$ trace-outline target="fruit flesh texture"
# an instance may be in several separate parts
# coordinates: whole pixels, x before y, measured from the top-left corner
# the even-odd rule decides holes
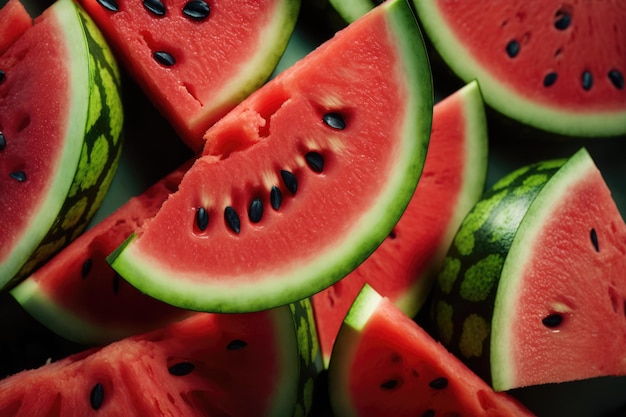
[[[401,311],[388,299],[382,297],[367,285],[359,295],[354,307],[349,311],[338,338],[329,369],[329,390],[334,413],[338,417],[356,416],[360,417],[390,415],[401,417],[429,415],[429,411],[435,415],[501,416],[530,416],[534,415],[516,400],[504,393],[495,393],[485,382],[472,372],[457,358],[448,352],[423,329]]]
[[[423,47],[414,40],[419,36],[415,20],[407,3],[391,2],[357,25],[353,25],[260,89],[208,131],[204,154],[187,173],[177,193],[170,198],[148,225],[110,257],[113,267],[134,285],[155,297],[186,308],[218,310],[260,309],[310,295],[352,270],[392,228],[413,191],[422,168],[432,109],[432,95]],[[257,226],[246,218],[252,195],[262,199],[265,209],[263,220]],[[309,151],[319,152],[325,158],[324,173],[312,172],[302,157]],[[322,116],[332,112],[343,114],[347,127],[336,131],[323,123]],[[241,220],[241,231],[233,233],[223,218],[227,206],[233,207]],[[280,187],[284,197],[279,211],[272,210],[268,201],[272,184]],[[279,175],[281,168],[294,173],[298,182],[297,194],[293,195]],[[198,230],[195,214],[199,207],[206,208],[210,220],[206,230]],[[413,33],[410,45],[395,30]],[[163,258],[176,247],[176,263]],[[359,72],[358,79],[349,75],[350,83],[342,82],[349,72]],[[381,94],[370,94],[372,86],[382,89]],[[385,115],[370,109],[387,108]],[[343,199],[350,199],[350,205],[338,203]],[[372,56],[376,56],[376,66],[372,67]],[[371,193],[378,193],[372,203]],[[328,69],[320,73],[319,65]]]
[[[85,351],[37,369],[24,371],[0,381],[0,414],[7,417],[132,415],[195,416],[199,414],[243,416],[264,414],[271,415],[290,415],[295,405],[298,373],[296,329],[288,306],[276,310],[242,315],[216,315],[200,313],[186,320],[152,332],[119,341],[102,348]],[[177,376],[168,371],[174,364],[188,362],[195,366],[188,375]],[[90,399],[90,393],[98,382],[102,385],[104,394],[97,408]],[[232,344],[237,348],[228,348]]]
[[[626,269],[626,226],[600,172],[587,153],[580,150],[547,185],[530,208],[511,247],[498,290],[493,323],[494,334],[501,335],[492,341],[493,386],[501,390],[531,385],[578,380],[610,375],[626,375],[626,318],[625,314],[626,284],[623,274]],[[558,325],[547,326],[543,320],[550,316],[562,319]]]
[[[148,11],[141,2],[118,1],[118,11],[108,10],[96,0],[80,0],[83,5],[105,33],[121,62],[153,103],[169,121],[185,143],[196,153],[205,144],[202,137],[205,131],[244,98],[266,81],[285,49],[290,35],[294,28],[300,2],[296,0],[259,1],[255,0],[222,0],[210,2],[210,12],[205,19],[192,19],[183,13],[187,0],[164,1],[165,15],[158,16]],[[165,52],[174,57],[175,65],[163,65],[153,58],[155,52]]]
[[[34,317],[56,333],[67,339],[86,345],[103,344],[162,326],[169,322],[181,319],[191,313],[158,301],[141,293],[118,276],[104,260],[110,253],[147,219],[153,215],[170,193],[175,191],[190,161],[168,175],[140,195],[130,200],[106,218],[85,232],[11,291],[11,295]]]
[[[19,0],[10,0],[7,3],[0,7],[0,56],[4,53],[12,43],[14,43],[26,30],[32,26],[32,20],[27,11]]]
[[[390,299],[406,314],[413,317],[425,302],[447,249],[463,218],[480,196],[484,186],[487,167],[487,138],[486,125],[479,88],[476,83],[470,83],[455,94],[441,101],[434,107],[432,132],[423,172],[414,195],[403,215],[389,236],[364,263],[338,282],[312,297],[325,363],[329,360],[335,338],[345,315],[364,283],[368,283],[381,294]]]

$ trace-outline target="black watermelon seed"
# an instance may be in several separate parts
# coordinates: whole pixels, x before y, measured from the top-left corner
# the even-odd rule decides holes
[[[421,417],[434,417],[435,415],[435,411],[431,409],[428,409],[423,413]]]
[[[280,173],[282,179],[284,183],[287,188],[291,193],[291,194],[295,195],[297,191],[298,185],[297,179],[294,174],[289,171],[285,170],[281,170]]]
[[[623,89],[624,87],[624,79],[623,74],[619,71],[614,69],[610,71],[609,71],[607,75],[611,82],[615,87],[619,89]]]
[[[208,226],[209,218],[208,213],[205,208],[201,207],[200,207],[196,209],[196,224],[199,230],[202,231],[206,230]]]
[[[164,4],[161,0],[143,0],[143,5],[145,9],[157,16],[164,16],[166,13],[166,8]]]
[[[97,1],[101,6],[110,11],[115,12],[119,11],[119,7],[117,1],[115,0],[97,0]]]
[[[5,71],[1,70],[0,71],[0,83],[1,83],[6,80],[6,75]]]
[[[597,253],[598,251],[599,253],[599,245],[597,233],[595,229],[596,228],[592,228],[590,232],[590,235],[591,241]]]
[[[571,22],[571,15],[567,12],[563,10],[558,10],[555,16],[556,19],[554,23],[555,28],[559,30],[564,30],[568,28]]]
[[[119,274],[116,273],[113,277],[113,280],[112,285],[114,294],[118,294],[119,293],[120,283],[120,278]]]
[[[205,1],[201,0],[191,0],[186,3],[183,10],[184,15],[194,20],[201,20],[205,19],[209,16],[211,11],[209,5]]]
[[[380,384],[380,387],[383,389],[388,390],[392,390],[394,389],[399,385],[399,381],[396,379],[391,379]]]
[[[9,173],[9,176],[19,182],[23,182],[27,180],[26,174],[22,171],[17,171]]]
[[[98,410],[102,405],[104,398],[104,389],[102,384],[101,383],[97,383],[92,389],[90,395],[90,403],[91,407],[95,410]]]
[[[445,389],[448,385],[448,379],[444,377],[440,377],[430,381],[429,386],[433,389],[440,390]]]
[[[543,318],[542,321],[543,325],[549,328],[553,328],[558,326],[562,323],[563,319],[562,315],[557,313],[553,313]]]
[[[224,217],[226,222],[228,226],[234,233],[239,234],[240,232],[240,220],[239,216],[233,207],[227,205],[224,212]]]
[[[258,223],[262,218],[264,207],[263,209],[263,204],[260,198],[256,198],[252,200],[249,206],[248,215],[249,220],[254,223]]]
[[[195,368],[195,367],[192,363],[188,362],[182,362],[175,364],[168,368],[168,371],[171,375],[176,376],[184,376],[190,374]]]
[[[175,58],[169,53],[164,51],[158,51],[154,52],[153,57],[158,63],[164,66],[173,66],[176,62]]]
[[[544,77],[543,84],[545,87],[549,87],[553,85],[556,81],[558,77],[558,74],[555,72],[550,72]]]
[[[93,261],[92,258],[88,258],[83,262],[81,270],[81,276],[83,279],[87,277],[91,270],[93,265]]]
[[[324,164],[324,159],[322,155],[317,152],[313,151],[306,153],[305,158],[308,165],[314,172],[319,173],[323,172]]]
[[[248,343],[239,339],[234,339],[227,345],[227,349],[230,350],[240,350],[246,347]]]
[[[323,116],[323,122],[330,127],[334,129],[341,130],[345,129],[346,127],[346,123],[342,116],[337,113],[331,112],[332,113],[328,113]]]
[[[272,186],[270,194],[270,203],[272,207],[274,210],[278,210],[280,208],[282,201],[282,194],[280,190],[277,186]]]
[[[0,130],[0,151],[4,150],[6,147],[6,138],[2,132]]]
[[[519,53],[520,49],[520,45],[518,41],[516,40],[511,40],[506,46],[506,52],[509,57],[512,58],[516,57]]]
[[[593,78],[592,74],[588,71],[584,71],[581,76],[581,84],[583,89],[587,91],[591,89],[593,85]]]

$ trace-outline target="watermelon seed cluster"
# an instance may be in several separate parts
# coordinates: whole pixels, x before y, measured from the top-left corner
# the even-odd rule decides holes
[[[231,206],[227,206],[224,210],[224,220],[227,227],[236,234],[239,234],[241,230],[241,219],[235,208]],[[316,151],[310,151],[305,154],[305,160],[309,168],[314,172],[319,174],[323,171],[325,163],[323,155]],[[253,223],[257,223],[261,221],[264,213],[263,203],[260,197],[255,197],[251,201],[248,207],[248,219]],[[294,173],[285,169],[281,169],[279,174],[283,184],[291,195],[296,195],[298,188],[298,179]],[[346,120],[339,114],[334,112],[330,112],[322,115],[322,121],[329,127],[336,130],[342,130],[346,128]],[[208,228],[209,222],[209,211],[204,207],[198,207],[195,211],[195,226],[198,232],[204,232]],[[273,185],[270,190],[269,197],[270,205],[275,211],[279,210],[282,204],[283,197],[281,189],[277,185]]]

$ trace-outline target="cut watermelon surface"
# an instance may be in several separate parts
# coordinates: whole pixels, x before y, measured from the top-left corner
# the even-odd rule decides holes
[[[212,1],[196,0],[149,1],[107,0],[79,0],[100,27],[113,47],[120,61],[154,104],[168,120],[186,144],[195,151],[199,151],[204,143],[202,137],[206,129],[267,80],[280,59],[294,29],[300,4],[300,0],[216,0]]]
[[[603,376],[626,374],[626,318],[624,311],[626,284],[623,273],[626,268],[626,227],[601,174],[586,150],[582,149],[567,160],[546,161],[523,167],[497,182],[465,219],[444,262],[433,297],[433,303],[439,339],[476,372],[491,383],[496,390],[585,379]]]
[[[165,199],[176,190],[185,171],[192,163],[187,163],[165,177],[138,196],[133,198],[106,218],[84,233],[21,283],[11,290],[11,294],[28,313],[54,332],[69,340],[85,345],[104,344],[135,334],[155,329],[175,320],[180,320],[191,313],[148,297],[127,283],[110,267],[105,258],[147,219],[154,215]]]
[[[253,94],[207,132],[204,153],[187,172],[177,192],[165,202],[159,212],[109,258],[112,266],[127,280],[146,294],[183,308],[227,312],[258,310],[304,298],[334,283],[359,265],[388,235],[411,198],[422,171],[431,126],[433,95],[427,58],[416,21],[406,1],[391,1],[351,25]]]
[[[487,135],[485,113],[478,85],[474,81],[454,94],[441,101],[434,107],[432,131],[423,172],[412,200],[392,232],[370,257],[346,277],[312,297],[318,332],[325,362],[329,360],[335,338],[345,315],[363,285],[367,283],[378,292],[391,300],[406,314],[411,317],[415,316],[424,303],[431,289],[446,252],[462,220],[482,194],[487,172]]]
[[[0,381],[0,415],[7,417],[161,416],[165,417],[206,416],[288,416],[305,415],[311,403],[312,376],[316,368],[310,354],[315,343],[314,328],[308,325],[310,307],[300,304],[251,314],[225,315],[198,313],[185,320],[152,332],[119,341],[102,348],[89,350],[32,370],[23,371]]]
[[[32,26],[32,20],[28,12],[19,0],[10,0],[0,8],[0,55],[4,53],[8,48],[12,44],[28,29]]]
[[[532,0],[484,3],[478,2],[457,2],[442,0],[415,0],[413,3],[426,35],[445,64],[460,78],[466,81],[478,79],[487,104],[506,117],[542,130],[568,136],[589,137],[626,135],[626,89],[623,82],[626,72],[626,9],[621,1],[565,3],[560,1]]]
[[[383,297],[366,284],[348,313],[339,333],[332,355],[329,370],[329,393],[335,417],[428,416],[492,416],[529,417],[534,415],[520,403],[505,393],[496,393],[481,379],[394,305],[392,301]]]
[[[106,43],[89,17],[72,0],[59,0],[34,21],[34,25],[23,32],[0,57],[0,189],[0,209],[3,219],[0,228],[0,287],[10,288],[82,232],[99,207],[116,171],[120,152],[123,117],[120,93],[120,74]],[[22,12],[8,17],[15,17],[18,27],[24,18]]]

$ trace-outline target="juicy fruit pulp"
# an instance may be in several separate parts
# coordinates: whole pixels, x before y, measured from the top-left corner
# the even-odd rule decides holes
[[[525,167],[502,179],[467,216],[456,237],[440,275],[433,302],[440,339],[472,368],[491,383],[497,391],[524,386],[568,381],[608,375],[624,375],[626,371],[624,300],[626,296],[626,281],[622,278],[626,265],[626,227],[601,175],[586,151],[582,149],[568,160],[549,161]]]
[[[88,350],[38,368],[21,372],[0,381],[0,414],[4,417],[165,416],[174,417],[208,415],[251,416],[296,416],[308,413],[311,402],[312,378],[318,368],[314,347],[316,342],[314,330],[309,324],[311,308],[302,303],[256,313],[224,315],[198,313],[187,319],[155,331],[119,341],[98,349]]]
[[[135,334],[145,332],[183,318],[191,313],[146,296],[123,280],[108,264],[105,258],[148,218],[154,215],[167,196],[176,189],[190,163],[186,163],[152,186],[139,196],[133,198],[107,217],[85,232],[22,282],[11,290],[11,294],[27,312],[51,330],[69,340],[86,345],[103,344]]]
[[[0,151],[0,178],[2,190],[0,205],[3,221],[0,230],[0,287],[11,287],[79,234],[93,216],[108,189],[116,169],[120,152],[123,117],[119,92],[120,82],[117,66],[100,33],[88,16],[70,0],[60,0],[44,12],[0,57],[0,67],[4,75],[0,85],[0,131],[2,136]]]
[[[463,81],[478,79],[486,102],[496,110],[510,118],[543,130],[563,135],[586,137],[626,135],[626,90],[624,83],[626,68],[626,9],[621,2],[582,2],[574,4],[542,0],[501,2],[485,7],[479,2],[453,2],[442,0],[413,1],[425,33],[443,60]]]
[[[121,62],[151,100],[172,125],[186,144],[195,151],[199,151],[204,143],[202,136],[206,129],[267,80],[282,55],[294,28],[300,4],[300,0],[225,0],[213,1],[193,0],[150,1],[80,0],[112,44]]]
[[[354,304],[349,311],[339,333],[329,368],[329,391],[335,417],[372,417],[392,415],[396,417],[465,415],[470,416],[492,416],[529,417],[533,415],[514,399],[503,393],[496,393],[457,358],[448,352],[411,319],[400,311],[389,299],[385,298],[366,285],[359,294]]]
[[[391,1],[356,22],[253,94],[207,132],[204,153],[188,171],[177,192],[168,199],[154,218],[109,258],[113,267],[130,283],[151,296],[184,308],[227,312],[258,310],[309,296],[341,278],[362,262],[391,231],[414,191],[423,166],[432,117],[432,89],[427,59],[415,19],[406,1]]]
[[[312,297],[318,332],[325,362],[329,360],[335,338],[345,315],[364,283],[368,283],[378,292],[393,301],[403,312],[411,317],[415,316],[425,302],[449,245],[463,218],[480,197],[484,187],[487,169],[487,130],[483,104],[477,83],[471,83],[454,94],[441,101],[434,107],[432,131],[423,172],[415,192],[403,215],[390,234],[376,251],[352,272],[335,284]]]

